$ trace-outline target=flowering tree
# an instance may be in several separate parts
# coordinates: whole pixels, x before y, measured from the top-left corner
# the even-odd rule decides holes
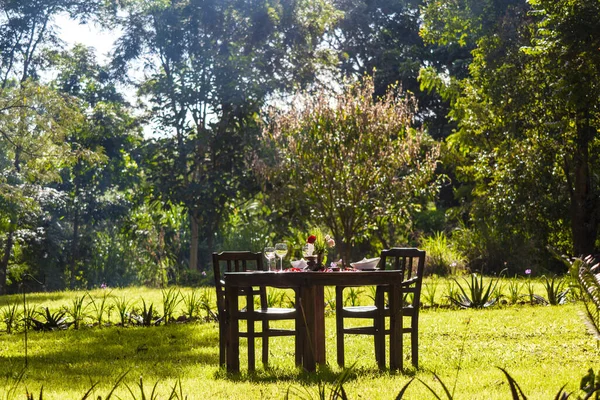
[[[366,76],[363,83],[349,86],[339,95],[332,97],[323,89],[312,95],[302,93],[296,97],[290,109],[273,111],[264,130],[264,140],[274,148],[275,162],[266,172],[267,179],[276,186],[278,194],[304,202],[311,211],[305,218],[328,227],[334,236],[336,245],[346,263],[350,261],[352,247],[375,233],[385,248],[397,238],[400,232],[410,228],[411,216],[419,209],[421,204],[436,194],[439,186],[434,174],[440,147],[421,130],[411,128],[414,112],[414,101],[412,97],[392,87],[383,98],[375,100],[373,96],[373,80]]]

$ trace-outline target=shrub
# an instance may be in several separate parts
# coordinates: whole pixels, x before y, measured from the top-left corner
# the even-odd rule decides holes
[[[442,232],[436,232],[433,236],[425,237],[421,240],[421,246],[427,251],[427,257],[425,271],[425,275],[429,275],[434,274],[444,276],[456,274],[464,269],[464,256],[449,242],[446,234]]]
[[[460,292],[453,297],[449,298],[451,302],[463,308],[485,308],[494,305],[499,299],[495,291],[499,279],[491,279],[487,286],[484,285],[483,279],[483,275],[479,275],[472,273],[470,282],[464,279],[467,285],[468,292],[455,280],[456,283]]]

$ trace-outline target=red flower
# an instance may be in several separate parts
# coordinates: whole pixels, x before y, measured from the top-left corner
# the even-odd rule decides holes
[[[307,243],[312,244],[314,244],[316,240],[317,239],[315,235],[310,235],[307,240]]]

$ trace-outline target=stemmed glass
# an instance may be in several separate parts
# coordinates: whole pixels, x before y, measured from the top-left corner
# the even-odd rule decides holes
[[[280,258],[280,270],[283,270],[283,258],[287,255],[288,251],[287,244],[285,243],[277,243],[275,246],[275,252],[276,256]]]
[[[263,251],[264,255],[268,262],[268,269],[271,270],[271,260],[272,260],[276,257],[275,252],[275,248],[271,246],[267,247],[265,247]]]

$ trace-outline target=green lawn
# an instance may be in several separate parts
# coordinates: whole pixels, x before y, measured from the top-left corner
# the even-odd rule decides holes
[[[138,384],[141,376],[147,397],[156,383],[159,398],[167,398],[174,385],[180,380],[182,393],[189,399],[214,399],[283,398],[289,388],[300,393],[299,398],[316,398],[319,384],[331,385],[341,371],[335,363],[335,321],[332,314],[327,319],[327,366],[310,375],[294,368],[293,338],[272,338],[271,368],[265,371],[259,361],[256,374],[229,376],[218,368],[218,326],[213,323],[191,323],[152,327],[99,327],[53,332],[28,332],[28,367],[21,382],[11,391],[24,364],[24,333],[0,334],[0,399],[24,398],[25,389],[38,395],[43,385],[43,399],[80,399],[96,381],[93,398],[105,397],[120,376],[129,371],[116,393],[122,399],[133,399],[124,383],[130,386],[136,398],[142,398]],[[378,371],[374,360],[372,337],[348,336],[346,360],[348,364],[355,363],[352,375],[344,387],[350,399],[394,399],[401,387],[414,376],[442,393],[431,372],[437,373],[459,399],[505,399],[510,397],[509,385],[498,367],[508,369],[530,399],[553,398],[560,387],[566,383],[569,391],[576,390],[582,376],[593,366],[599,371],[600,352],[594,339],[587,333],[581,317],[582,305],[577,302],[561,306],[514,305],[482,310],[426,309],[421,314],[420,354],[421,368],[418,372],[408,367],[404,374]],[[28,295],[28,300],[54,308],[69,304],[71,298],[83,294],[76,292]],[[112,295],[142,298],[157,305],[161,304],[161,291],[146,289],[113,290]],[[405,394],[408,399],[434,398],[424,384],[415,380]],[[18,296],[0,298],[0,309],[8,302],[19,301]],[[242,370],[246,362],[245,342],[242,340]],[[97,298],[104,292],[96,291],[91,294]]]

